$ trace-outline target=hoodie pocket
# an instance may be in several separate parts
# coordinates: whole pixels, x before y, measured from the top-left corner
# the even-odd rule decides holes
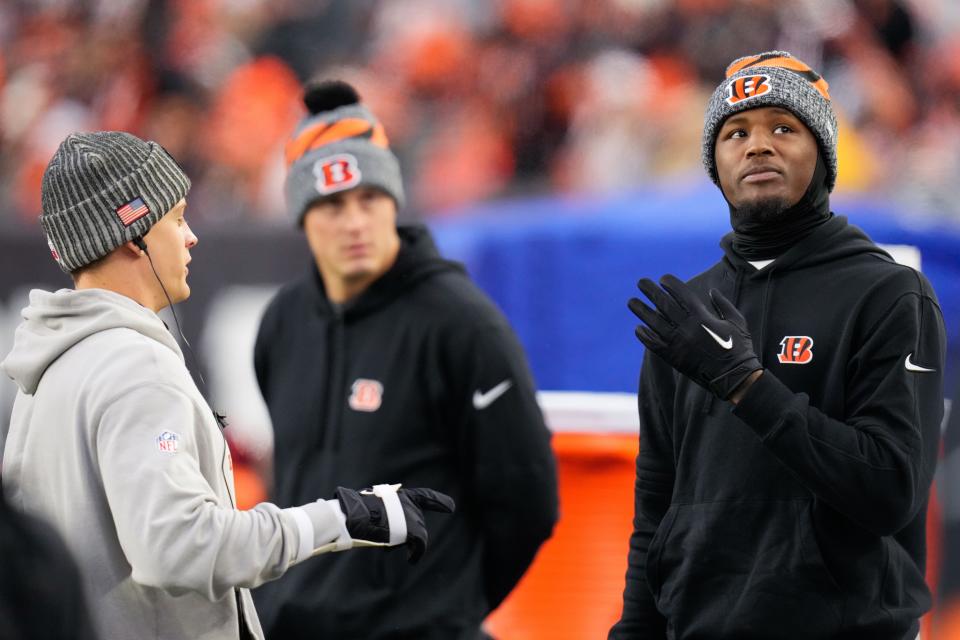
[[[841,630],[844,597],[824,563],[812,531],[807,500],[720,502],[671,506],[672,518],[664,520],[653,540],[648,558],[648,580],[659,610],[673,623],[677,637],[750,638],[779,638],[785,629],[803,629],[807,637],[830,637]]]
[[[885,561],[884,574],[880,590],[880,603],[882,608],[890,614],[891,618],[912,620],[918,618],[929,609],[932,603],[929,590],[925,582],[923,573],[919,570],[915,562],[893,537],[883,538]]]

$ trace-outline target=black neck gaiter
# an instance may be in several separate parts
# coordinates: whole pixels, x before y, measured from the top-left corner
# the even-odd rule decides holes
[[[829,192],[826,186],[827,169],[818,151],[816,166],[809,187],[797,203],[780,212],[748,216],[740,215],[737,209],[728,201],[731,224],[734,231],[733,250],[747,260],[765,260],[778,257],[830,218],[829,201]]]

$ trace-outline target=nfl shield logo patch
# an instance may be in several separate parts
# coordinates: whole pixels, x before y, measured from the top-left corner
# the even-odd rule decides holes
[[[156,441],[158,450],[163,453],[177,453],[179,445],[179,436],[177,433],[170,431],[163,431],[157,436]]]

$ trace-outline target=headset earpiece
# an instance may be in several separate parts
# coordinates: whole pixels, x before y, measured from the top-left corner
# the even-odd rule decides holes
[[[133,239],[132,241],[139,249],[145,253],[147,253],[147,246],[142,236]]]

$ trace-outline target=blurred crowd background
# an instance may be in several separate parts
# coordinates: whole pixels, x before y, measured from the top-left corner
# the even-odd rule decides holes
[[[841,121],[839,192],[866,192],[888,198],[916,216],[960,219],[960,26],[960,3],[950,0],[282,0],[2,0],[0,14],[0,225],[36,225],[41,174],[56,145],[72,130],[125,129],[164,144],[193,177],[190,218],[212,225],[251,221],[285,225],[282,191],[284,141],[301,114],[300,87],[305,79],[338,77],[353,83],[383,122],[401,160],[409,194],[408,217],[451,217],[470,203],[507,196],[547,193],[588,195],[653,184],[683,184],[706,180],[698,160],[704,103],[729,62],[739,54],[781,48],[807,61],[828,79]]]
[[[37,232],[41,174],[60,141],[75,130],[119,129],[158,141],[176,157],[193,180],[188,217],[197,229],[230,231],[240,222],[282,248],[303,244],[277,243],[290,224],[283,205],[283,147],[302,114],[301,85],[307,80],[337,78],[351,82],[382,121],[404,172],[409,204],[402,217],[436,222],[463,215],[476,203],[539,195],[628,200],[630,216],[664,216],[664,208],[632,200],[648,187],[672,194],[703,187],[708,180],[700,164],[700,142],[705,102],[732,58],[771,49],[789,50],[826,76],[840,121],[838,193],[886,200],[892,209],[923,223],[946,223],[960,231],[960,0],[0,0],[0,235],[10,231],[4,257],[32,279],[43,279],[15,257],[17,243]],[[194,276],[195,294],[183,311],[191,337],[203,326],[220,339],[202,353],[208,363],[228,362],[211,370],[215,393],[238,419],[231,435],[239,489],[251,504],[265,497],[261,474],[269,463],[269,436],[242,441],[244,420],[270,430],[251,377],[249,358],[257,316],[271,290],[242,289],[217,307],[213,294],[229,282],[276,285],[267,264],[248,265],[253,254],[227,242],[206,245],[213,258]],[[612,335],[635,346],[623,303],[637,265],[585,252],[580,262],[560,256],[587,281],[626,267],[625,289],[592,287],[590,327],[557,321],[544,331],[539,315],[554,300],[538,297],[535,315],[525,290],[503,300],[531,316],[520,336],[547,334],[534,358],[548,354],[552,368],[581,369],[581,354],[619,348]],[[945,542],[931,545],[930,567],[943,595],[944,638],[960,638],[960,498],[950,482],[941,482]],[[537,255],[525,261],[508,242],[482,273],[501,280],[522,272],[540,278],[553,264]],[[955,244],[947,243],[931,262],[949,313],[960,295],[943,264],[955,264]],[[0,301],[0,357],[6,351],[24,291]],[[943,477],[960,478],[960,429],[948,430]],[[543,208],[496,204],[488,209],[528,219]],[[7,417],[13,386],[0,390],[0,426]],[[562,254],[553,235],[528,250]],[[583,306],[568,286],[555,307],[566,301]],[[625,536],[616,546],[617,562],[625,562]],[[596,250],[596,235],[572,246]],[[23,250],[46,260],[41,244]],[[636,382],[633,360],[624,384]],[[8,284],[24,277],[9,270]],[[619,608],[618,595],[605,602]],[[579,208],[597,213],[605,206]]]

